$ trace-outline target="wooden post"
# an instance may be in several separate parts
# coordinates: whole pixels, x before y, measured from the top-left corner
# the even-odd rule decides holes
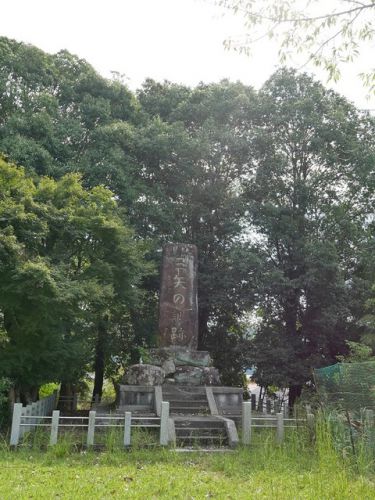
[[[250,402],[243,402],[242,405],[242,443],[245,445],[249,445],[251,441],[251,421],[252,407],[252,403]]]
[[[58,433],[58,427],[59,423],[60,411],[58,410],[54,410],[52,414],[51,429],[50,440],[50,444],[51,446],[56,445],[57,441]]]
[[[163,446],[167,446],[169,441],[168,436],[168,430],[169,408],[169,402],[163,401],[161,406],[160,427],[160,445]]]
[[[89,413],[88,427],[87,438],[87,446],[93,446],[94,442],[95,425],[96,411],[91,410]]]
[[[276,418],[277,416],[277,429],[276,440],[278,444],[282,443],[282,442],[284,438],[284,424],[283,413],[277,413]]]
[[[124,431],[124,446],[127,447],[131,445],[131,412],[125,412]]]
[[[20,434],[20,426],[21,422],[22,410],[23,408],[22,403],[15,403],[13,407],[13,412],[12,423],[10,441],[10,445],[13,446],[17,446],[19,442]]]

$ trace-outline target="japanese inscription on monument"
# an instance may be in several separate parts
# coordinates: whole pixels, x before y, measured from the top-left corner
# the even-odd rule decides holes
[[[193,349],[197,349],[198,337],[198,313],[197,290],[197,249],[195,245],[183,244],[167,244],[163,250],[162,278],[161,280],[160,303],[159,329],[160,333],[160,345],[165,347],[170,346],[184,346]]]

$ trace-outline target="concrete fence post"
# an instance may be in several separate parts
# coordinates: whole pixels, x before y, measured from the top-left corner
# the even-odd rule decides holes
[[[124,446],[127,447],[131,445],[131,412],[125,412],[124,431]]]
[[[50,441],[50,445],[52,446],[57,444],[58,430],[60,411],[58,410],[54,410],[52,414],[51,428]]]
[[[277,416],[277,427],[276,440],[278,444],[282,443],[284,438],[284,420],[283,413],[277,413],[276,418]]]
[[[96,411],[91,410],[89,413],[88,427],[87,438],[87,445],[88,447],[93,446],[94,442],[95,424],[96,415]]]
[[[245,445],[249,445],[251,441],[251,430],[252,408],[252,403],[250,402],[243,402],[242,405],[242,443]]]
[[[169,441],[168,425],[169,415],[169,402],[165,401],[163,401],[161,406],[160,427],[160,445],[163,446],[167,446]]]
[[[20,428],[22,412],[23,408],[22,403],[15,403],[13,407],[12,425],[11,429],[10,444],[12,446],[17,446],[19,442],[20,436]]]

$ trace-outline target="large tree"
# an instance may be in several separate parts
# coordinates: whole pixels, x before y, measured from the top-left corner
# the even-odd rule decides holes
[[[368,215],[364,187],[374,168],[373,121],[365,114],[359,112],[343,98],[323,86],[306,75],[299,75],[290,70],[279,70],[260,91],[259,114],[254,124],[257,130],[252,143],[254,154],[252,161],[253,170],[248,182],[249,221],[259,240],[258,246],[265,258],[263,285],[258,313],[263,319],[254,340],[254,362],[257,366],[256,377],[263,385],[274,384],[291,387],[291,403],[299,393],[304,382],[310,379],[310,368],[333,363],[336,355],[345,349],[345,339],[356,334],[353,325],[355,319],[352,297],[358,295],[357,283],[353,278],[358,262],[357,257],[366,238],[366,226]]]
[[[246,307],[253,304],[259,266],[257,255],[249,250],[248,245],[242,237],[245,208],[242,182],[248,174],[248,121],[256,104],[256,95],[252,89],[242,84],[223,81],[219,84],[201,85],[193,89],[166,82],[162,84],[149,80],[137,94],[143,110],[151,117],[145,128],[139,130],[139,144],[137,158],[142,168],[140,172],[145,189],[143,197],[138,200],[138,215],[143,212],[147,217],[138,219],[138,231],[150,234],[159,241],[181,241],[198,245],[199,264],[198,268],[199,298],[199,348],[209,348],[224,372],[231,372],[231,348],[236,349],[235,342],[225,342],[226,332],[237,328],[238,321]]]
[[[24,400],[33,399],[39,386],[43,383],[53,381],[74,383],[92,366],[96,372],[95,393],[101,395],[101,387],[106,360],[122,353],[112,349],[119,330],[126,330],[128,337],[132,338],[132,314],[137,309],[138,287],[143,274],[142,248],[135,242],[132,232],[126,225],[111,192],[101,186],[85,191],[77,174],[68,174],[57,181],[47,178],[33,180],[20,168],[1,160],[0,165],[0,239],[1,278],[0,293],[1,331],[1,375],[11,378]]]

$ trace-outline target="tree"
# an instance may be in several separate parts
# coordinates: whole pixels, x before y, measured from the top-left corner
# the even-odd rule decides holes
[[[123,222],[124,216],[119,210],[111,192],[101,186],[85,190],[78,174],[69,174],[56,181],[46,178],[32,180],[22,169],[1,160],[0,165],[1,196],[0,201],[0,297],[1,327],[0,346],[2,362],[0,375],[11,378],[24,401],[35,400],[39,386],[45,382],[58,381],[74,384],[93,364],[96,376],[95,393],[100,395],[104,369],[107,360],[118,353],[111,350],[117,329],[126,329],[132,337],[131,314],[138,306],[140,280],[145,272],[142,258],[143,249],[134,239],[132,232]]]
[[[330,2],[324,2],[317,0],[303,3],[298,0],[287,1],[283,0],[259,0],[255,1],[241,0],[223,0],[218,3],[243,17],[246,28],[249,34],[241,40],[235,40],[231,39],[226,42],[227,47],[250,53],[255,43],[266,38],[278,40],[279,48],[278,55],[283,65],[294,56],[301,55],[304,59],[304,65],[310,62],[319,67],[323,67],[328,74],[330,79],[337,80],[340,76],[340,66],[344,63],[353,62],[359,55],[363,44],[370,44],[374,37],[375,3],[371,0],[366,1],[348,0],[337,0]],[[360,75],[371,92],[375,92],[375,80],[374,69],[369,67],[368,71]]]
[[[254,292],[257,282],[258,258],[242,238],[242,220],[245,214],[242,183],[248,172],[248,131],[247,124],[256,102],[254,90],[239,83],[231,83],[225,80],[218,84],[200,84],[195,90],[165,82],[161,84],[148,80],[138,94],[143,111],[151,116],[144,127],[137,130],[139,143],[137,155],[144,192],[137,205],[138,220],[132,219],[140,234],[152,236],[160,245],[165,241],[178,241],[197,244],[198,248],[199,318],[199,348],[208,348],[213,354],[224,374],[228,372],[228,382],[233,380],[230,347],[236,352],[235,335],[231,335],[232,342],[224,341],[229,331],[238,331],[237,323],[244,310],[254,302]]]
[[[101,138],[111,139],[108,131],[115,128],[114,124],[137,121],[137,104],[132,93],[121,83],[104,79],[85,61],[65,51],[52,55],[46,53],[33,46],[0,37],[0,59],[2,63],[0,69],[0,150],[7,154],[11,160],[23,165],[41,175],[50,175],[57,177],[72,171],[79,171],[88,177],[88,185],[101,184],[113,189],[114,178],[118,173],[117,165],[108,157],[103,159]],[[121,159],[126,165],[126,156],[122,155]],[[115,146],[113,157],[118,152]],[[91,181],[94,176],[96,182]]]
[[[259,115],[254,123],[257,129],[253,137],[252,174],[248,181],[247,191],[250,227],[259,237],[258,249],[264,255],[263,282],[259,290],[258,315],[263,318],[253,342],[253,362],[257,367],[255,378],[263,385],[275,384],[290,387],[291,405],[304,383],[309,380],[311,368],[333,363],[336,355],[346,350],[345,339],[356,339],[359,316],[354,316],[357,282],[353,278],[358,263],[357,258],[366,239],[366,228],[369,215],[364,186],[372,171],[374,162],[373,131],[374,123],[366,114],[362,114],[343,98],[322,86],[306,75],[298,75],[293,71],[281,70],[276,72],[260,91]]]

